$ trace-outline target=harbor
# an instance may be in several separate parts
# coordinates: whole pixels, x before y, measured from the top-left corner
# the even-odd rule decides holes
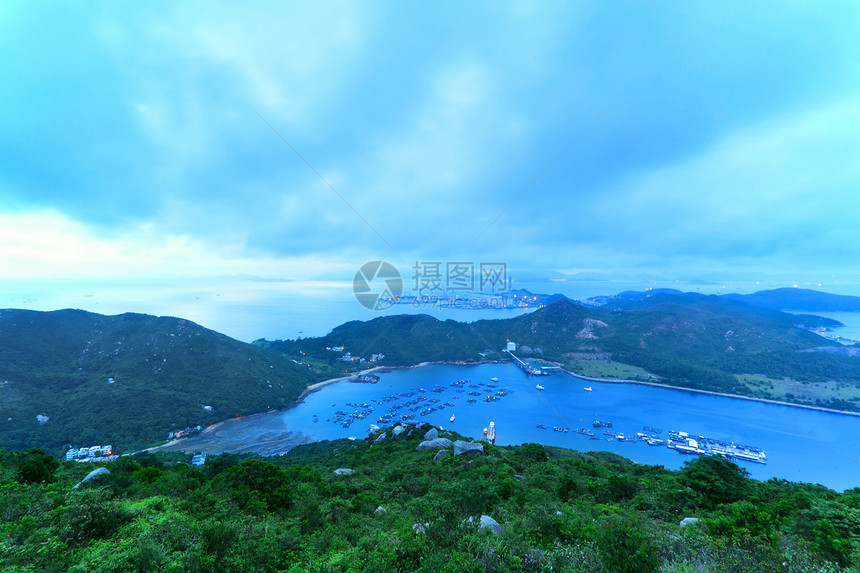
[[[491,377],[485,382],[460,379],[446,385],[436,384],[428,390],[422,387],[413,387],[408,391],[385,395],[360,403],[348,402],[344,405],[349,409],[338,409],[326,421],[349,429],[353,423],[375,417],[378,408],[381,415],[367,428],[367,432],[394,425],[418,425],[435,412],[452,411],[448,422],[453,423],[456,418],[455,409],[462,395],[467,395],[466,403],[475,403],[479,397],[485,403],[496,403],[513,394],[515,390],[506,387],[499,388],[499,377]],[[756,446],[742,445],[732,441],[691,434],[684,431],[670,431],[666,439],[659,437],[663,430],[649,425],[642,426],[641,431],[618,431],[611,420],[595,419],[591,424],[594,429],[553,425],[553,432],[560,434],[574,434],[591,440],[665,447],[680,454],[700,456],[718,456],[738,462],[767,463],[767,457],[763,449]],[[491,421],[483,430],[483,437],[492,443],[496,440],[496,424]],[[545,430],[549,428],[549,424],[537,422],[534,427]],[[314,414],[314,424],[320,420]]]
[[[581,381],[566,375],[550,375],[539,378],[544,390],[535,390],[535,381],[509,362],[476,366],[444,364],[380,372],[377,384],[332,383],[306,395],[301,403],[281,411],[229,420],[173,447],[215,453],[223,451],[255,451],[268,455],[281,453],[301,442],[366,437],[371,426],[388,427],[407,422],[425,423],[455,431],[468,439],[483,440],[483,429],[494,421],[495,443],[502,446],[535,442],[584,452],[603,451],[617,454],[641,464],[659,465],[675,470],[702,454],[667,447],[670,432],[684,432],[700,446],[702,436],[716,441],[716,454],[722,444],[751,445],[766,453],[766,463],[743,458],[756,451],[737,448],[732,459],[758,480],[774,478],[822,484],[837,489],[856,487],[860,468],[860,451],[845,448],[845,438],[860,431],[859,417],[647,385],[589,382],[592,392],[584,391]],[[498,400],[486,401],[487,396],[496,396]],[[507,396],[495,395],[507,389]]]

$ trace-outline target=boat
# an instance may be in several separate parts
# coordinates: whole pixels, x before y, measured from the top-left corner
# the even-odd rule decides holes
[[[455,420],[455,416],[453,413],[452,416],[450,418],[450,422],[452,422],[452,424]]]
[[[489,379],[493,382],[497,382],[500,380],[496,377],[492,377]]]
[[[535,386],[536,390],[543,390],[545,389],[542,385],[538,384]]]
[[[487,435],[488,439],[490,443],[494,443],[495,437],[495,427],[494,422],[491,421],[489,425],[489,429]]]
[[[584,391],[591,392],[592,392],[592,387],[588,386],[590,387],[586,387],[585,386]]]

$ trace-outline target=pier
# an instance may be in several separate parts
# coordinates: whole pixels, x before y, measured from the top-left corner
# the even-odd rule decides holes
[[[530,375],[539,376],[547,375],[547,370],[558,370],[560,367],[540,367],[534,366],[522,360],[509,350],[505,350],[514,360],[517,365],[525,372]]]

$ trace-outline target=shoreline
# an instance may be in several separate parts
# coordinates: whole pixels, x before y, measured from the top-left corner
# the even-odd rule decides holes
[[[586,381],[592,382],[614,384],[633,384],[680,391],[684,391],[733,399],[738,399],[763,403],[804,409],[828,413],[860,417],[860,412],[841,410],[812,405],[794,403],[777,400],[685,387],[631,379],[617,379],[597,378],[580,375],[561,367],[559,371],[572,377]],[[414,365],[406,366],[377,367],[373,369],[386,368],[390,370],[408,370],[438,365],[465,366],[478,366],[486,364],[498,364],[510,362],[505,360],[479,361],[440,361],[422,362]],[[344,377],[319,383],[313,387],[343,380],[350,377]],[[558,363],[547,361],[546,362],[560,366]]]
[[[592,382],[616,384],[633,384],[675,390],[685,391],[702,394],[735,399],[739,399],[764,403],[805,409],[829,413],[848,415],[856,417],[860,417],[860,412],[841,410],[811,405],[793,403],[770,399],[753,397],[714,391],[698,389],[630,379],[608,379],[588,377],[574,373],[565,369],[560,370],[574,378]]]
[[[860,412],[840,410],[818,406],[794,403],[707,390],[683,387],[639,380],[597,378],[580,375],[561,367],[560,372],[573,378],[589,382],[613,384],[632,384],[678,391],[682,391],[726,398],[744,400],[816,411],[832,414],[839,414],[860,417]],[[347,381],[357,376],[368,374],[381,370],[389,371],[400,370],[406,371],[431,366],[479,366],[489,364],[502,364],[510,361],[496,359],[489,361],[430,361],[407,366],[378,366],[349,375],[329,379],[307,386],[293,403],[282,408],[247,415],[242,418],[257,418],[285,412],[296,407],[303,402],[306,397],[329,385],[339,382]],[[228,418],[205,428],[199,436],[213,435],[224,426],[236,421],[236,418]],[[158,446],[154,446],[140,451],[155,451],[181,445],[184,440],[180,438]],[[178,451],[186,448],[177,448]]]

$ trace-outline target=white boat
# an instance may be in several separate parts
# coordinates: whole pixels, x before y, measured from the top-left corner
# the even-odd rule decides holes
[[[489,425],[489,430],[487,434],[488,439],[490,443],[494,443],[495,435],[495,427],[494,422],[491,421]]]
[[[590,387],[586,387],[585,386],[584,391],[591,392],[592,392],[592,387],[588,386]]]
[[[493,382],[497,382],[500,380],[496,377],[492,377],[489,379]]]
[[[450,418],[450,422],[452,422],[452,424],[455,420],[455,416],[453,413],[452,416]]]
[[[543,390],[545,389],[542,385],[538,384],[534,387],[538,390]]]

